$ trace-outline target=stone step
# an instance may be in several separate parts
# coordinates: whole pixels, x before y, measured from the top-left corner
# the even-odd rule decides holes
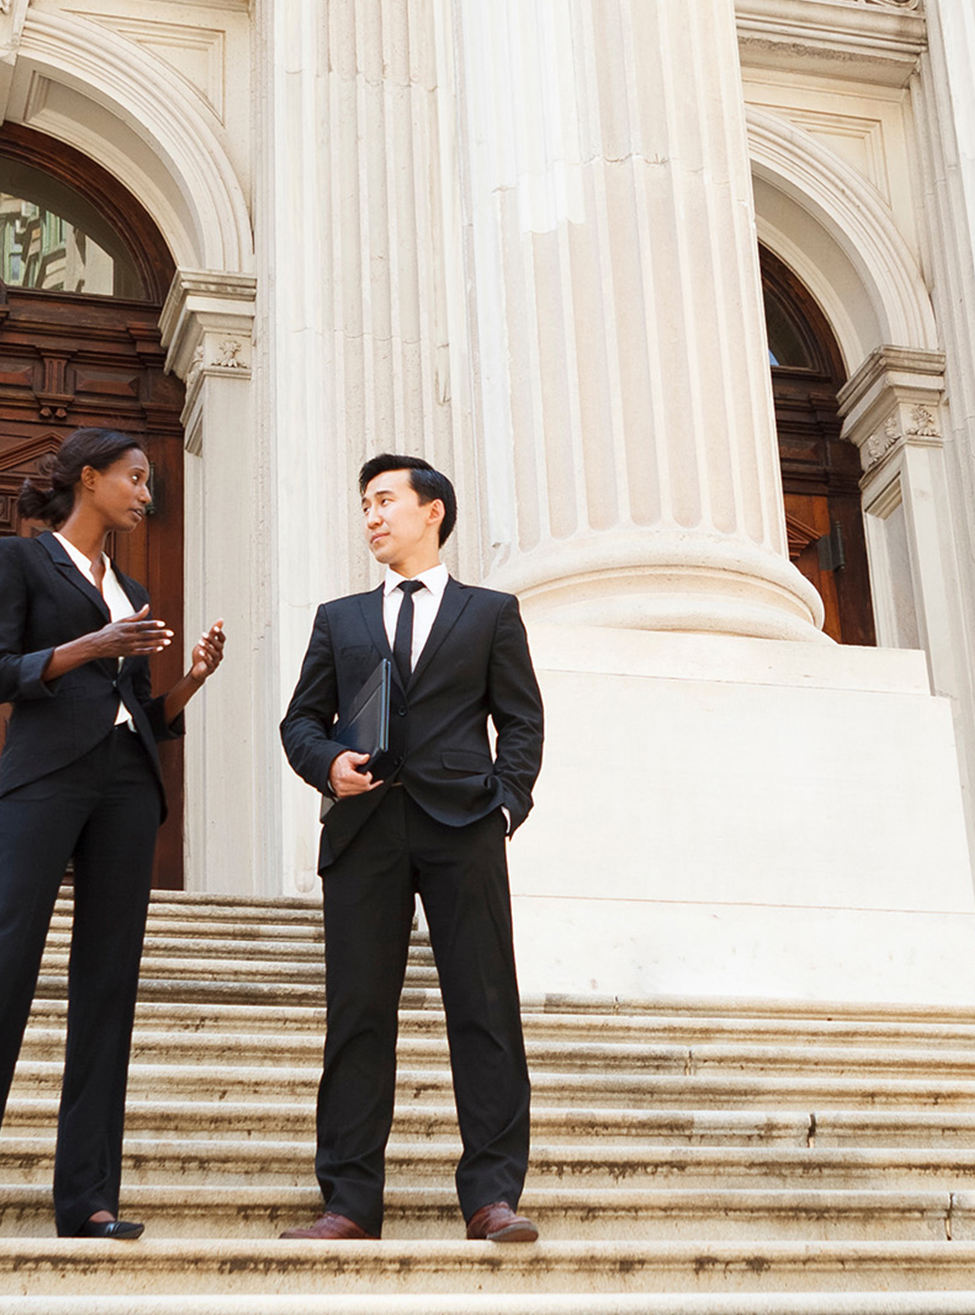
[[[343,1244],[298,1241],[154,1240],[96,1246],[82,1240],[0,1239],[0,1292],[61,1297],[163,1293],[206,1295],[316,1295],[330,1314],[337,1296],[403,1296],[411,1294],[551,1294],[678,1294],[813,1292],[882,1293],[890,1289],[895,1275],[898,1291],[971,1291],[975,1244],[939,1242],[718,1243],[550,1242],[500,1248],[489,1243],[408,1241]]]
[[[966,1113],[827,1109],[810,1115],[788,1110],[650,1110],[541,1106],[536,1102],[532,1112],[533,1135],[537,1141],[578,1143],[589,1137],[598,1143],[749,1146],[770,1144],[827,1149],[856,1145],[875,1148],[948,1147],[975,1150],[975,1115]],[[221,1138],[250,1140],[304,1139],[315,1134],[313,1101],[176,1101],[158,1094],[157,1100],[133,1099],[128,1102],[126,1126],[130,1136],[171,1136],[183,1141]],[[437,1105],[399,1104],[394,1121],[394,1136],[405,1142],[452,1138],[456,1132],[456,1117],[452,1106],[445,1102]],[[57,1097],[31,1098],[14,1095],[9,1100],[3,1126],[6,1132],[20,1136],[45,1136],[57,1125]]]
[[[576,1108],[594,1106],[645,1110],[671,1108],[688,1110],[785,1108],[820,1111],[827,1109],[908,1109],[975,1113],[975,1082],[924,1080],[836,1078],[824,1073],[813,1078],[707,1073],[694,1077],[650,1073],[633,1076],[612,1074],[595,1069],[582,1073],[537,1070],[532,1076],[534,1103]],[[319,1075],[317,1066],[300,1068],[233,1065],[137,1063],[129,1070],[129,1098],[157,1097],[164,1090],[170,1100],[266,1102],[270,1084],[276,1099],[314,1104]],[[397,1104],[454,1104],[448,1068],[421,1068],[400,1063],[397,1082]],[[11,1096],[34,1098],[59,1092],[63,1069],[60,1060],[36,1061],[24,1057],[18,1065]]]
[[[140,976],[142,985],[157,978],[173,981],[194,980],[213,982],[232,987],[239,982],[244,987],[261,982],[314,984],[318,990],[318,1003],[324,998],[324,960],[320,952],[292,956],[266,957],[246,959],[234,949],[227,953],[232,957],[227,959],[173,953],[179,949],[179,942],[168,942],[156,955],[151,944],[146,945]],[[58,995],[64,996],[69,953],[56,948],[44,952],[41,968],[42,975],[59,981]],[[408,985],[435,986],[439,982],[431,959],[430,963],[412,962],[408,965],[406,979]]]
[[[183,891],[153,890],[150,895],[149,916],[174,918],[189,923],[211,920],[216,917],[244,925],[251,923],[280,923],[321,924],[322,908],[320,890],[306,897],[282,895],[264,898],[234,895],[203,895]],[[73,904],[71,886],[63,886],[55,904],[54,915],[71,915]]]
[[[180,976],[150,975],[143,973],[140,978],[139,1000],[162,1003],[219,1004],[292,1007],[309,1007],[320,1006],[324,997],[324,971],[296,972],[295,981],[273,980],[229,981],[225,973],[213,976],[197,975],[191,971]],[[52,972],[45,971],[39,976],[34,1001],[49,999],[63,1001],[66,994],[66,980],[63,970]]]
[[[500,1315],[597,1315],[975,1315],[975,1292],[921,1292],[776,1292],[702,1295],[677,1293],[584,1294],[476,1294],[380,1295],[328,1297],[324,1306],[321,1296],[266,1294],[255,1296],[203,1295],[156,1296],[10,1297],[4,1304],[5,1315],[327,1315]]]
[[[317,945],[320,953],[325,940],[321,912],[317,913],[315,921],[275,920],[260,920],[242,921],[218,915],[213,917],[188,919],[176,913],[168,915],[150,906],[146,930],[147,940],[174,938],[186,943],[189,952],[193,952],[194,941],[203,940],[258,945],[264,943],[270,951],[284,944]],[[51,920],[47,944],[70,939],[72,925],[71,910],[62,911],[56,910]],[[427,948],[426,942],[418,942],[416,949]]]
[[[313,963],[320,966],[324,963],[323,944],[310,940],[256,938],[229,935],[223,939],[212,936],[162,935],[150,932],[146,935],[143,950],[143,964],[152,971],[156,960],[175,959],[192,963],[202,959],[213,962],[229,975],[246,974],[261,970],[264,963]],[[47,936],[43,963],[49,972],[66,963],[70,946],[70,935],[53,930]],[[413,956],[413,962],[432,961],[432,953],[417,951]]]
[[[795,1047],[797,1041],[847,1048],[867,1049],[920,1047],[926,1055],[934,1048],[957,1051],[975,1042],[975,1027],[873,1023],[860,1028],[851,1023],[807,1020],[792,1024],[788,1021],[708,1018],[693,1019],[615,1012],[598,1018],[591,1012],[546,1013],[540,1000],[525,999],[522,1013],[527,1034],[571,1041],[591,1039],[597,1027],[599,1040],[682,1047],[692,1063],[699,1045],[731,1040],[737,1044]],[[324,1004],[309,1006],[253,1005],[142,1000],[137,1015],[137,1027],[167,1031],[218,1032],[305,1032],[320,1039],[325,1026]],[[405,994],[401,1014],[401,1033],[445,1031],[439,988],[410,987]],[[67,1010],[64,998],[38,999],[32,1012],[32,1025],[63,1026]]]
[[[741,1189],[601,1189],[561,1187],[532,1187],[529,1183],[520,1207],[538,1223],[544,1240],[694,1241],[706,1237],[709,1243],[757,1241],[975,1241],[975,1197],[973,1193]],[[216,1186],[125,1184],[123,1197],[124,1213],[145,1221],[151,1239],[222,1237],[273,1240],[282,1229],[309,1223],[322,1209],[320,1195],[311,1176],[307,1186],[249,1184]],[[453,1188],[391,1185],[387,1190],[384,1241],[463,1239],[463,1225]],[[4,1236],[50,1237],[53,1231],[48,1185],[25,1184],[0,1188],[0,1215]]]
[[[595,1069],[625,1076],[645,1072],[704,1076],[715,1070],[776,1072],[794,1075],[818,1071],[833,1077],[929,1075],[943,1079],[956,1078],[975,1081],[975,1050],[896,1050],[805,1045],[773,1048],[725,1045],[699,1046],[691,1052],[684,1047],[646,1044],[633,1041],[548,1040],[529,1034],[526,1039],[530,1067],[535,1071]],[[318,1065],[321,1057],[321,1036],[314,1034],[183,1033],[136,1029],[132,1039],[133,1061],[245,1065]],[[399,1041],[399,1060],[406,1065],[440,1066],[449,1064],[446,1037],[432,1026],[417,1034],[427,1020],[421,1015],[414,1030],[405,1030]],[[26,1059],[46,1059],[63,1054],[63,1029],[32,1026],[26,1034],[22,1053]]]
[[[975,1178],[975,1151],[951,1148],[798,1148],[786,1146],[728,1147],[724,1146],[626,1145],[599,1142],[546,1144],[533,1143],[528,1171],[535,1186],[559,1184],[610,1189],[617,1187],[644,1189],[665,1186],[747,1188],[821,1187],[836,1190],[961,1190]],[[123,1179],[128,1186],[154,1182],[213,1185],[252,1181],[300,1186],[310,1176],[315,1140],[257,1141],[192,1140],[131,1137],[125,1141]],[[451,1184],[459,1153],[459,1142],[454,1138],[423,1143],[391,1141],[387,1153],[387,1179],[395,1183]],[[53,1171],[53,1136],[4,1136],[0,1137],[0,1184],[49,1182]]]

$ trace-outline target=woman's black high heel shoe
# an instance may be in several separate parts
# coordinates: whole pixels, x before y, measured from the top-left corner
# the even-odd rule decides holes
[[[97,1221],[88,1220],[79,1230],[76,1236],[80,1238],[112,1238],[118,1240],[134,1240],[140,1237],[144,1231],[144,1223],[123,1220]]]

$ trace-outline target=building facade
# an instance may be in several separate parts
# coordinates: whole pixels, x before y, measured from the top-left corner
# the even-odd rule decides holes
[[[181,806],[160,848],[159,881],[195,890],[267,895],[315,892],[316,800],[285,765],[276,734],[319,600],[376,582],[357,520],[356,469],[376,450],[415,451],[452,474],[462,509],[448,564],[462,578],[519,594],[547,699],[548,748],[534,816],[510,848],[522,982],[531,991],[750,995],[969,1002],[975,993],[975,799],[975,88],[975,17],[967,0],[227,0],[9,0],[0,6],[0,532],[23,532],[12,503],[18,482],[73,426],[103,418],[147,437],[157,509],[142,540],[118,549],[188,637],[222,614],[232,645],[221,677],[204,692],[184,752],[167,764]]]

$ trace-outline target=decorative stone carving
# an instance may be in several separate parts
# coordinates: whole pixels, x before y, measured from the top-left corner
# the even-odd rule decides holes
[[[182,418],[188,436],[197,430],[192,421],[200,391],[207,376],[250,380],[249,348],[254,312],[256,281],[253,276],[199,271],[177,270],[160,319],[163,343],[168,349],[166,369],[182,377],[186,385],[186,402]]]
[[[893,414],[887,420],[881,432],[872,436],[865,445],[867,468],[871,468],[879,462],[903,436],[898,427]]]
[[[185,379],[185,385],[188,392],[192,391],[195,387],[204,367],[204,351],[201,343],[195,350],[188,370]]]
[[[942,353],[884,346],[872,353],[841,391],[839,397],[841,414],[845,417],[844,435],[859,446],[864,470],[872,475],[898,445],[937,446],[941,443],[939,412],[944,385],[944,357]]]
[[[907,429],[907,435],[923,437],[940,437],[940,432],[932,411],[928,406],[917,404],[911,410],[912,425]]]
[[[240,369],[245,368],[245,364],[241,357],[245,345],[240,339],[227,337],[219,343],[216,357],[211,363],[212,367],[224,369]]]

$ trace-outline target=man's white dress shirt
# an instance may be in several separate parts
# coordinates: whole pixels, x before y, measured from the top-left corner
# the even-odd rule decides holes
[[[411,658],[411,671],[415,668],[429,635],[437,615],[449,577],[446,565],[438,564],[413,578],[425,587],[413,593],[414,611]],[[389,645],[393,649],[397,621],[404,594],[399,585],[407,579],[388,567],[384,583],[383,618]]]

